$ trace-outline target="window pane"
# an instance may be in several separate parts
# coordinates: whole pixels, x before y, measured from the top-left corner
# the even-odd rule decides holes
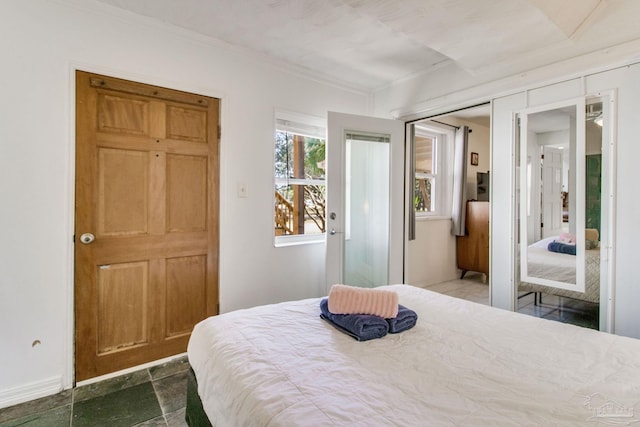
[[[293,147],[293,135],[277,131],[275,138],[275,174],[276,178],[287,178],[293,175],[293,159],[292,155]]]
[[[325,202],[326,196],[326,189],[325,185],[276,185],[275,218],[275,236],[303,234],[320,234],[325,232],[326,228],[325,218],[326,218]]]
[[[435,139],[433,138],[416,135],[415,140],[415,156],[416,168],[415,166],[416,173],[422,173],[435,174],[436,172],[434,165],[434,157],[435,152],[434,147]]]
[[[434,178],[430,177],[422,178],[416,177],[415,182],[414,201],[414,205],[416,212],[432,212],[435,208],[434,197],[435,199],[435,193]]]
[[[304,137],[304,164],[305,178],[320,179],[325,179],[325,141],[322,139],[308,137]]]
[[[436,139],[432,137],[416,135],[415,140],[415,168],[416,172],[414,198],[414,205],[416,212],[434,212],[436,207],[435,204],[435,183],[437,170],[436,169]]]
[[[296,134],[288,132],[276,131],[275,144],[275,176],[278,178],[288,178],[324,179],[325,175],[325,140],[323,139]]]

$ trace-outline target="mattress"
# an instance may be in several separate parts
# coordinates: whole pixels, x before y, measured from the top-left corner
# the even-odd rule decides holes
[[[415,425],[509,425],[590,425],[615,411],[623,421],[637,420],[640,409],[640,341],[502,310],[438,294],[407,285],[395,285],[387,287],[398,292],[400,303],[415,310],[420,317],[412,330],[361,343],[338,331],[319,318],[319,299],[308,299],[236,311],[209,318],[195,326],[188,348],[189,359],[198,381],[198,392],[209,420],[215,426],[307,426],[342,425],[358,426]]]

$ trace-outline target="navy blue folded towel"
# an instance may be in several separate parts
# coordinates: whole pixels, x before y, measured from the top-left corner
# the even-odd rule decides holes
[[[392,318],[386,319],[389,325],[389,333],[397,333],[405,331],[415,326],[418,318],[417,313],[412,310],[407,308],[402,305],[398,305],[398,313],[396,317]]]
[[[567,244],[557,241],[553,241],[548,244],[548,251],[566,254],[572,255],[576,255],[576,245]]]
[[[322,313],[320,317],[326,320],[340,331],[345,333],[360,341],[364,341],[385,336],[389,330],[389,323],[383,318],[375,315],[355,314],[334,314],[329,311],[328,306],[328,298],[323,298],[320,303],[320,308]]]

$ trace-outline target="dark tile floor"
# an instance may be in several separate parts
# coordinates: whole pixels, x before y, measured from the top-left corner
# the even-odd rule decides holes
[[[161,365],[155,366],[118,377],[64,391],[55,395],[17,405],[0,410],[0,426],[58,427],[95,426],[123,427],[138,426],[166,426],[171,427],[186,426],[185,415],[188,362],[186,356]]]
[[[542,293],[542,302],[534,302],[534,293],[522,293],[518,301],[518,312],[547,319],[568,323],[593,329],[599,329],[599,304],[587,302],[570,298],[556,296]]]

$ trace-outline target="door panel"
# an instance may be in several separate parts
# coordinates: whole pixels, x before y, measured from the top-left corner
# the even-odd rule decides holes
[[[120,350],[133,346],[148,342],[148,300],[149,270],[147,262],[134,262],[99,267],[98,272],[98,354],[102,354]]]
[[[207,186],[207,158],[200,156],[189,156],[168,154],[167,159],[167,208],[168,212],[167,223],[167,232],[202,231],[206,229],[207,200],[206,194]],[[188,187],[191,191],[183,191]]]
[[[194,324],[203,318],[205,314],[206,276],[206,258],[201,256],[175,258],[167,260],[167,287],[166,292],[168,300],[174,303],[167,306],[167,337],[189,334]]]
[[[150,127],[149,124],[149,101],[145,101],[129,97],[109,95],[101,93],[98,99],[99,106],[98,129],[102,132],[110,132],[123,134],[148,136]]]
[[[112,149],[98,149],[98,212],[98,237],[140,234],[146,234],[148,230],[148,206],[149,160],[148,153],[140,151]]]
[[[379,284],[387,283],[389,279],[389,213],[390,209],[389,184],[389,165],[390,143],[369,141],[347,140],[345,169],[346,175],[345,199],[348,203],[345,214],[346,225],[345,230],[343,281],[347,284],[369,287]]]
[[[206,134],[206,115],[204,111],[198,110],[191,108],[184,108],[168,105],[168,116],[167,137],[172,139],[202,143],[207,143]]]
[[[196,322],[217,313],[218,297],[218,153],[219,149],[218,132],[219,103],[216,99],[100,76],[77,72],[76,187],[75,305],[76,311],[76,380],[82,380],[186,351],[190,331]],[[95,234],[95,241],[88,244],[81,243],[79,237],[85,233]]]

